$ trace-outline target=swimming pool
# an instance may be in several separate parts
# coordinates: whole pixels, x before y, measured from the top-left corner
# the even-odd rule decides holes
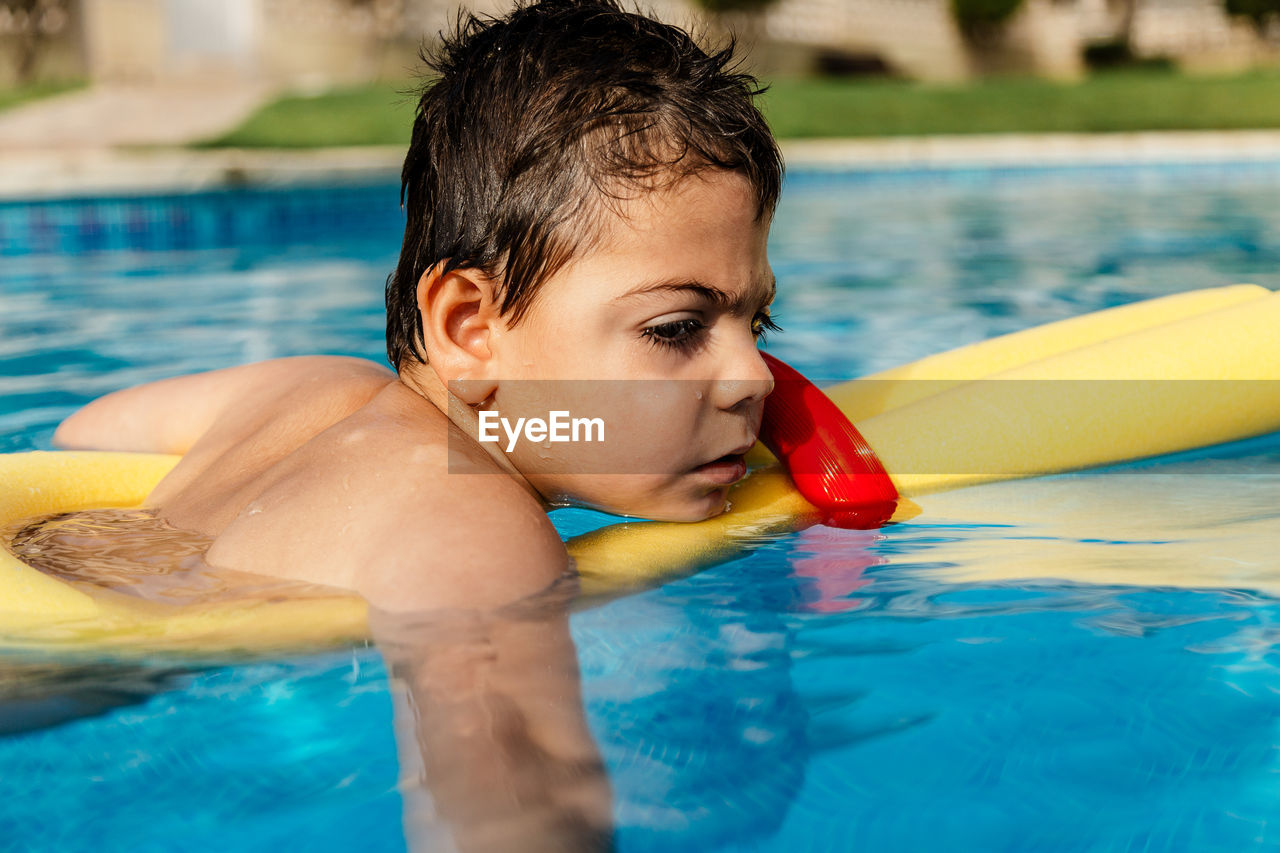
[[[926,512],[910,523],[874,532],[815,529],[777,539],[724,566],[572,616],[586,715],[613,782],[619,847],[626,850],[965,850],[1140,851],[1273,849],[1280,841],[1278,641],[1280,637],[1280,438],[1272,436],[1158,463],[966,490],[920,502]],[[770,241],[783,327],[769,349],[815,378],[843,379],[1006,331],[1169,292],[1249,280],[1280,289],[1280,164],[902,172],[793,172]],[[64,849],[402,849],[402,792],[386,673],[376,651],[359,649],[235,665],[49,660],[32,653],[4,657],[0,689],[0,845]],[[136,382],[264,358],[321,351],[382,358],[381,284],[394,261],[401,224],[394,185],[351,185],[0,205],[0,451],[46,448],[57,420],[96,395]],[[573,509],[552,514],[565,535],[600,525],[606,517]],[[1222,577],[1222,587],[1176,584],[1206,574]]]

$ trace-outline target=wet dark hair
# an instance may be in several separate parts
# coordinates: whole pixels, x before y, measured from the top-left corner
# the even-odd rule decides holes
[[[734,43],[708,54],[687,31],[622,9],[614,0],[545,0],[522,3],[504,18],[484,18],[461,11],[454,31],[421,57],[437,75],[422,92],[402,173],[401,201],[408,217],[399,261],[386,286],[388,356],[398,370],[407,358],[425,363],[415,289],[424,272],[443,261],[442,273],[461,268],[478,268],[498,283],[501,313],[518,323],[542,283],[600,237],[601,207],[710,168],[742,173],[755,190],[758,220],[774,212],[784,168],[778,148],[753,98],[765,90],[733,63]]]

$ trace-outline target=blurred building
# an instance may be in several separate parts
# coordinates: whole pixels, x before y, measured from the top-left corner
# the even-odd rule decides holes
[[[180,77],[241,77],[301,89],[407,74],[417,65],[415,54],[420,41],[447,26],[457,9],[456,0],[0,0],[0,52],[8,60],[0,71],[0,83],[25,77],[87,77],[94,81],[151,82]],[[1237,69],[1276,59],[1275,39],[1268,43],[1249,24],[1227,17],[1219,0],[1025,0],[997,36],[978,43],[962,35],[951,14],[951,0],[777,0],[760,14],[705,15],[693,0],[641,0],[641,5],[674,22],[712,31],[732,28],[754,44],[752,58],[759,72],[886,72],[925,80],[955,80],[990,71],[1026,71],[1065,78],[1080,74],[1085,47],[1125,39],[1138,57],[1167,57],[1193,69]],[[470,7],[499,14],[509,6],[506,0],[475,0]],[[31,60],[32,32],[41,31]]]
[[[440,25],[443,17],[425,3],[372,0],[79,0],[84,14],[84,44],[88,75],[93,80],[147,81],[176,76],[236,76],[271,81],[290,86],[322,86],[386,76],[402,76],[414,63],[414,47],[424,28]]]
[[[957,80],[988,72],[1026,72],[1067,79],[1083,74],[1087,48],[1124,43],[1136,59],[1167,59],[1189,70],[1231,71],[1280,61],[1280,32],[1265,40],[1250,23],[1226,15],[1221,0],[1023,0],[1018,10],[992,38],[977,41],[963,36],[952,15],[950,0],[775,0],[752,29],[761,36],[765,65],[784,70],[807,71],[825,65],[844,66],[857,70],[881,67],[906,77],[927,80]],[[689,8],[688,0],[662,0],[667,9]]]

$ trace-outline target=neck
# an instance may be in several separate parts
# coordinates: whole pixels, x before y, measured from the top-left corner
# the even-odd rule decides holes
[[[477,410],[452,393],[430,366],[416,363],[402,367],[398,375],[399,382],[437,410],[478,449],[488,456],[546,509],[550,509],[551,505],[517,468],[496,442],[479,442],[479,416]]]

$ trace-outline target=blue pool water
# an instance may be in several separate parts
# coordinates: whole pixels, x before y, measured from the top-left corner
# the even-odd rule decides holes
[[[736,561],[572,616],[586,716],[612,780],[618,845],[624,850],[1230,851],[1276,849],[1280,832],[1280,439],[1272,436],[1158,463],[967,490],[926,502],[917,520],[875,532],[814,529],[768,542]],[[1245,281],[1280,289],[1280,165],[875,173],[798,171],[789,176],[770,245],[784,328],[769,349],[812,376],[844,379],[989,336],[1164,293]],[[81,850],[403,849],[403,792],[386,671],[376,650],[358,649],[248,663],[62,661],[31,652],[0,658],[0,848]],[[46,448],[58,420],[106,391],[166,376],[278,356],[324,352],[383,357],[381,284],[394,262],[402,222],[392,184],[0,205],[0,452]],[[608,522],[599,514],[570,509],[552,514],[565,536]]]

